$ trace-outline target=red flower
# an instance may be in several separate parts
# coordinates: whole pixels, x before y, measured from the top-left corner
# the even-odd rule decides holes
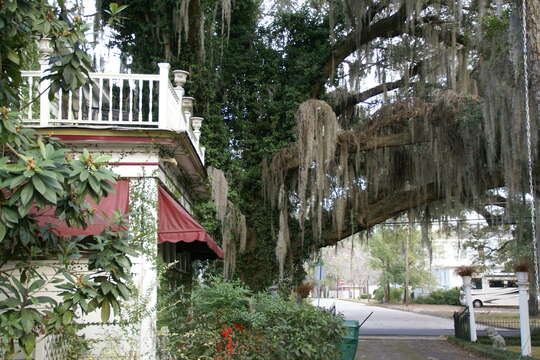
[[[233,329],[229,327],[225,326],[224,325],[224,330],[221,331],[221,335],[223,338],[227,338],[230,337],[233,332]]]
[[[234,350],[233,341],[232,343],[232,338],[229,337],[226,346],[225,346],[228,353],[228,354],[232,354]]]
[[[242,333],[244,331],[244,327],[240,324],[236,323],[232,326],[239,332]]]

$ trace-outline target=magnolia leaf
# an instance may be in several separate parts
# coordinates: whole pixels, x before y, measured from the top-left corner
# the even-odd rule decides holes
[[[130,297],[130,293],[131,293],[127,286],[121,283],[119,283],[117,287],[120,292],[120,293],[124,299],[125,300],[126,300]]]
[[[31,185],[33,184],[27,183],[23,188],[21,192],[21,200],[23,204],[24,205],[28,204],[32,198],[34,191],[34,187]]]
[[[57,303],[53,298],[46,296],[38,296],[34,298],[36,301],[36,302],[41,304],[48,303],[56,307]]]
[[[110,316],[110,306],[108,300],[105,299],[102,303],[101,308],[101,318],[102,322],[106,322],[109,320]]]
[[[32,314],[29,310],[23,309],[22,309],[20,315],[21,313],[21,323],[25,332],[30,334],[34,325],[34,319]]]
[[[119,304],[115,299],[111,299],[111,304],[115,315],[118,316],[120,313],[120,308]]]
[[[35,291],[42,287],[46,282],[46,281],[42,279],[38,279],[32,283],[28,289],[28,292],[31,293],[34,291]]]
[[[32,177],[32,182],[37,191],[43,195],[44,195],[47,190],[47,188],[41,179],[38,175]]]
[[[103,282],[101,286],[104,294],[106,295],[107,294],[111,292],[113,288],[113,285],[109,282]]]
[[[10,61],[18,65],[20,64],[20,58],[18,54],[12,50],[8,50],[6,56]]]
[[[44,197],[50,202],[54,204],[58,203],[57,202],[57,198],[56,193],[55,191],[51,189],[47,189],[43,194]]]
[[[30,202],[25,205],[19,207],[18,210],[19,215],[22,217],[26,216],[29,211],[30,210],[32,206],[32,202]]]
[[[67,311],[63,314],[62,319],[63,326],[64,325],[69,325],[72,321],[73,317],[73,313],[69,311]]]
[[[14,298],[10,298],[2,301],[0,301],[0,308],[12,308],[16,307],[20,305],[20,301],[18,299]]]
[[[25,354],[30,355],[32,352],[35,346],[35,335],[31,334],[26,334],[19,339],[19,343],[24,350]]]
[[[0,243],[4,238],[5,236],[7,231],[6,227],[3,222],[0,222]]]
[[[13,210],[9,208],[3,207],[2,210],[2,214],[1,214],[5,219],[11,223],[18,223],[19,219],[16,212]]]
[[[9,185],[11,190],[18,186],[24,181],[26,180],[26,177],[22,175],[20,175],[11,179]]]
[[[90,186],[96,195],[100,196],[102,195],[102,191],[100,186],[93,176],[91,176],[88,178],[89,184]]]

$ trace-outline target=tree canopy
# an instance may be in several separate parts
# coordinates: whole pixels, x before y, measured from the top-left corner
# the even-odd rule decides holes
[[[197,98],[195,112],[205,116],[202,141],[207,148],[207,163],[225,170],[234,192],[229,194],[247,217],[247,244],[238,261],[237,272],[257,288],[270,285],[279,269],[292,282],[302,277],[301,263],[321,246],[330,245],[355,232],[360,231],[411,209],[420,222],[452,211],[489,206],[496,190],[504,187],[509,198],[528,192],[527,145],[523,50],[526,37],[528,50],[532,150],[537,148],[539,49],[535,40],[538,35],[538,4],[527,2],[529,31],[524,38],[521,2],[486,0],[336,0],[296,2],[230,1],[226,0],[154,1],[128,1],[123,20],[114,23],[113,43],[123,51],[125,64],[135,71],[154,72],[157,61],[169,61],[174,68],[188,69],[192,74],[187,93]],[[110,1],[104,0],[101,9],[108,9]]]

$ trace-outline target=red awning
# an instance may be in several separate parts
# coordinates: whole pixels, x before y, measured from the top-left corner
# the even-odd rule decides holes
[[[98,235],[110,224],[110,220],[113,216],[114,212],[118,210],[123,214],[127,214],[129,205],[129,180],[120,180],[113,185],[115,192],[110,194],[100,200],[99,205],[89,198],[87,200],[88,205],[97,209],[87,228],[85,229],[74,227],[69,227],[63,219],[58,219],[55,215],[56,208],[52,206],[45,207],[44,209],[35,211],[37,222],[41,226],[51,225],[54,232],[60,236],[85,236]]]
[[[158,194],[158,243],[162,243],[167,242],[172,243],[176,243],[180,250],[190,252],[193,259],[212,259],[225,257],[223,251],[206,232],[202,226],[193,219],[190,215],[164,188],[160,186]]]

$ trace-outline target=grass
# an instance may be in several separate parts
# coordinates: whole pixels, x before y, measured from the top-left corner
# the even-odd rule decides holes
[[[519,314],[516,309],[507,309],[511,311],[501,311],[491,310],[488,308],[481,308],[475,310],[475,317],[477,322],[496,327],[503,327],[513,329],[519,329]],[[450,310],[424,309],[426,310],[416,311],[415,312],[447,318],[452,318],[454,311]],[[531,326],[540,327],[540,316],[530,317]],[[381,306],[393,308],[391,303],[385,306],[384,304]],[[409,311],[415,311],[413,310],[406,310]],[[400,309],[405,310],[407,309]]]
[[[528,360],[538,359],[538,357],[521,357],[519,350],[519,346],[511,346],[507,348],[509,350],[499,350],[493,349],[490,345],[486,345],[477,343],[472,343],[450,336],[452,337],[448,337],[448,342],[461,347],[467,350],[477,354],[491,359],[502,360],[515,360],[519,359]],[[535,354],[535,351],[539,351],[540,347],[534,347],[533,354]],[[519,351],[511,351],[510,348],[517,348]]]
[[[421,313],[437,316],[451,318],[453,317],[453,311],[426,311]]]
[[[536,346],[533,346],[532,349],[532,356],[535,358],[540,358],[540,347]],[[520,346],[507,346],[507,349],[515,352],[520,353],[521,349]]]

